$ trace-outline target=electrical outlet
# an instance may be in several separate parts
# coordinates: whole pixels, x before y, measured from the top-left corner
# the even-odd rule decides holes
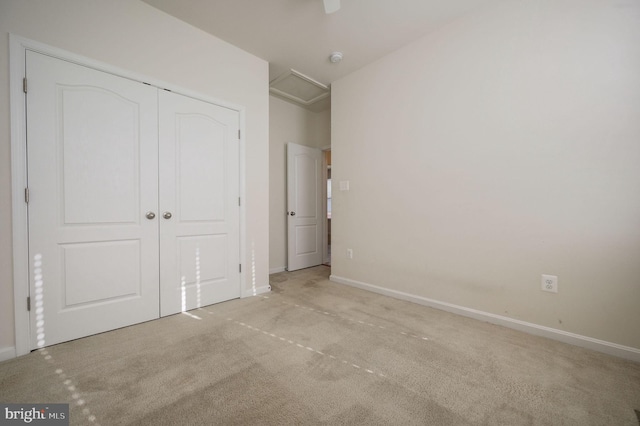
[[[353,250],[350,248],[348,248],[347,251],[347,258],[349,259],[353,259]]]
[[[541,285],[541,290],[549,292],[558,293],[558,277],[554,275],[547,275],[543,274],[542,276]]]

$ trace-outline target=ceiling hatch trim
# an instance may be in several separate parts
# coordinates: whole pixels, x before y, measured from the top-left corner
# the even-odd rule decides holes
[[[270,92],[305,106],[310,105],[329,96],[330,92],[329,87],[295,70],[291,69],[282,74],[278,77],[270,82]]]

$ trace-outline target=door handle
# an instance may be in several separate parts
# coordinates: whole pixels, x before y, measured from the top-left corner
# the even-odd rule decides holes
[[[150,211],[146,213],[146,218],[150,220],[154,219],[156,215],[155,214],[155,213]]]
[[[292,216],[295,216],[297,214],[294,212],[290,212],[291,217]]]
[[[166,219],[170,219],[172,216],[173,215],[169,212],[164,212],[163,214],[163,218]]]

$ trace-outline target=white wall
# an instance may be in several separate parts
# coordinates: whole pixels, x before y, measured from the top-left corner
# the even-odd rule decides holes
[[[268,178],[268,114],[268,63],[212,36],[179,21],[137,0],[2,0],[0,7],[0,154],[0,295],[0,357],[7,353],[14,344],[11,219],[11,203],[8,50],[10,33],[63,49],[214,98],[246,107],[246,200],[247,217],[246,240],[247,254],[242,263],[255,262],[255,276],[257,286],[268,286]],[[242,290],[249,291],[254,277],[245,276]]]
[[[628,0],[544,0],[504,3],[458,21],[332,84],[333,223],[332,272],[334,276],[634,348],[640,348],[640,73],[640,2]],[[559,294],[540,291],[541,273],[559,276]],[[350,180],[350,192],[336,190],[339,180]],[[354,249],[354,259],[346,259],[346,248]]]
[[[330,145],[330,110],[315,113],[270,95],[270,120],[269,139],[270,151],[269,155],[270,171],[269,193],[270,223],[269,231],[270,237],[269,265],[271,273],[283,271],[287,264],[286,247],[286,208],[286,144],[290,142],[311,147],[322,148]]]

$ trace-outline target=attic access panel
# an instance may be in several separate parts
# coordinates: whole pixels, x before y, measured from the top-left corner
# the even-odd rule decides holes
[[[307,106],[316,102],[329,96],[331,90],[327,86],[301,73],[291,69],[270,82],[270,92],[293,101],[302,105]]]

